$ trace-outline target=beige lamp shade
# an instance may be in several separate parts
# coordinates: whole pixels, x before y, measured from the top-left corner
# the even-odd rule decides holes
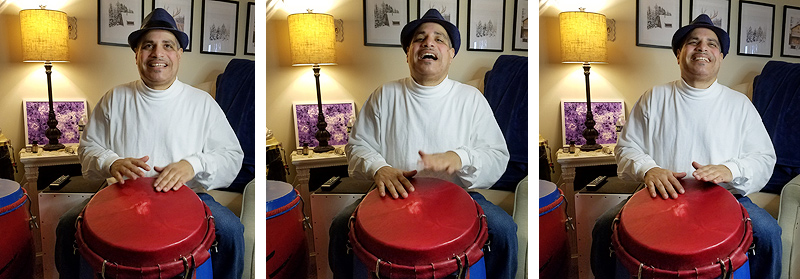
[[[606,24],[606,17],[602,14],[581,11],[579,12],[563,12],[559,14],[561,41],[561,46],[562,62],[595,63],[603,63],[607,62],[607,54],[606,41],[607,37]]]
[[[293,66],[308,65],[336,65],[335,42],[335,29],[333,16],[328,14],[310,13],[304,13],[292,14],[288,16],[288,21],[292,60]]]
[[[68,47],[68,29],[67,14],[60,11],[41,9],[29,9],[20,11],[20,20],[22,44],[23,61],[28,62],[34,62],[49,61],[53,62],[69,60]]]

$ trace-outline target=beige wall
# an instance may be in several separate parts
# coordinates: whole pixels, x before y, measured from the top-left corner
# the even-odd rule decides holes
[[[670,49],[640,47],[636,46],[635,30],[636,12],[636,0],[609,0],[598,10],[586,10],[605,14],[608,18],[616,20],[616,40],[608,43],[608,64],[594,64],[591,69],[591,100],[608,99],[621,99],[625,101],[626,115],[641,94],[655,85],[678,79],[680,74],[676,59]],[[539,28],[539,133],[547,140],[554,151],[561,146],[562,137],[560,103],[561,99],[585,99],[585,85],[582,67],[578,64],[562,64],[560,58],[558,15],[561,11],[554,5],[540,11]],[[796,0],[774,0],[769,2],[775,5],[774,45],[772,58],[767,58],[737,55],[738,21],[739,1],[732,1],[729,31],[732,43],[728,56],[723,60],[718,79],[720,83],[731,87],[744,83],[751,82],[769,60],[779,60],[797,63],[800,59],[780,56],[780,48],[784,5],[796,5]],[[682,0],[682,15],[681,25],[689,24],[689,0]]]
[[[322,66],[320,79],[323,102],[350,100],[354,101],[358,110],[372,91],[385,82],[409,76],[409,70],[405,60],[405,55],[400,47],[364,47],[363,30],[363,0],[335,0],[329,9],[323,10],[315,9],[315,12],[329,13],[344,22],[344,41],[336,44],[338,66]],[[292,67],[288,39],[288,29],[286,17],[291,13],[280,8],[272,17],[267,19],[266,77],[266,125],[289,152],[295,148],[295,140],[292,107],[292,102],[305,102],[316,103],[316,91],[313,73],[310,67]],[[511,39],[514,1],[508,0],[506,4],[504,52],[467,51],[467,0],[459,0],[459,28],[462,35],[462,45],[450,68],[449,78],[465,82],[482,77],[485,72],[491,68],[496,58],[501,54],[527,55],[526,51],[511,51],[512,46]],[[410,0],[411,20],[416,19],[417,1]],[[292,165],[289,180],[293,180],[294,170]]]
[[[66,0],[48,8],[64,11],[68,16],[77,18],[77,40],[69,40],[70,63],[54,63],[52,78],[54,99],[80,98],[86,99],[91,109],[106,91],[116,85],[138,79],[138,73],[135,67],[134,53],[127,47],[97,45],[97,0]],[[3,114],[0,118],[0,127],[17,150],[24,147],[24,140],[22,100],[28,98],[36,98],[47,99],[47,84],[43,63],[23,63],[20,39],[19,10],[24,9],[35,8],[38,1],[15,1],[19,4],[0,1],[0,71],[0,110]],[[192,51],[183,53],[178,79],[189,84],[197,84],[213,80],[222,72],[229,61],[234,58],[255,59],[255,56],[245,55],[243,46],[246,22],[247,1],[241,0],[239,6],[239,20],[236,56],[205,54],[199,53],[201,26],[202,0],[195,0],[192,45]],[[19,182],[23,180],[22,166],[18,162],[19,172],[16,177]],[[152,10],[152,1],[145,0],[145,12]]]

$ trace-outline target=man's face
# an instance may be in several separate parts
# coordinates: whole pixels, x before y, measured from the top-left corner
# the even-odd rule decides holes
[[[717,36],[712,30],[705,28],[695,28],[686,38],[682,46],[678,51],[678,61],[681,71],[681,76],[688,82],[695,80],[711,81],[716,80],[723,58],[721,50],[721,44]]]
[[[170,31],[162,30],[151,30],[141,37],[136,50],[136,63],[141,78],[147,86],[153,89],[162,90],[169,88],[176,79],[181,57],[183,50],[180,46],[176,37]]]
[[[417,83],[424,85],[436,85],[442,81],[448,74],[449,68],[456,51],[451,47],[451,41],[446,31],[440,24],[429,22],[421,25],[416,29],[407,51],[407,62],[411,71],[411,75]]]

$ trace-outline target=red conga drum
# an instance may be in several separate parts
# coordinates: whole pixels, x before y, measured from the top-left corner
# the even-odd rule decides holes
[[[414,178],[409,181],[414,185],[415,191],[409,194],[407,198],[380,197],[377,189],[370,191],[364,198],[350,219],[349,240],[357,257],[366,269],[361,270],[365,275],[367,270],[373,277],[377,274],[379,278],[446,278],[454,274],[462,276],[469,274],[473,278],[485,278],[485,268],[482,249],[488,238],[487,222],[483,210],[464,189],[450,182],[433,178]],[[360,274],[357,268],[354,273]]]
[[[634,276],[641,278],[729,278],[730,274],[735,278],[749,278],[749,266],[747,252],[752,242],[752,225],[747,212],[734,196],[720,185],[685,178],[681,182],[686,192],[675,199],[652,198],[646,189],[639,191],[632,196],[617,216],[612,236],[612,244],[618,259],[617,278],[630,278]]]
[[[26,191],[15,181],[4,179],[0,179],[0,279],[32,278],[34,269],[34,249],[32,237],[29,211],[30,203]]]
[[[156,192],[153,186],[155,178],[139,178],[135,180],[126,180],[124,184],[117,183],[100,190],[89,202],[79,216],[77,223],[76,241],[79,251],[86,263],[91,267],[93,276],[99,278],[171,278],[179,276],[190,278],[212,278],[210,254],[209,250],[215,239],[215,226],[211,212],[207,205],[188,187],[180,187],[178,191]]]
[[[290,184],[278,181],[267,180],[266,189],[267,194],[266,211],[266,251],[267,255],[266,263],[268,278],[275,279],[286,279],[305,278],[308,266],[308,247],[304,225],[303,203],[299,194]]]
[[[545,180],[540,180],[539,189],[539,268],[540,278],[566,278],[568,272],[569,248],[567,225],[568,218],[566,211],[565,199],[560,189],[553,183]]]

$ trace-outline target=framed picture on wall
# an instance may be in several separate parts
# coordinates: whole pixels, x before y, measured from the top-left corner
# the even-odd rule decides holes
[[[710,17],[714,25],[728,32],[729,32],[730,22],[730,0],[690,0],[690,17],[689,21],[691,21],[701,14],[705,14]]]
[[[505,0],[469,0],[468,5],[468,45],[466,49],[476,51],[496,51],[503,52],[504,30],[505,6]]]
[[[771,4],[754,2],[742,0],[739,7],[738,50],[738,55],[766,57],[772,57],[774,16],[775,5]]]
[[[238,2],[223,0],[205,0],[203,5],[202,18],[202,26],[201,53],[228,55],[235,55],[237,37],[238,19]]]
[[[439,11],[446,20],[453,24],[457,27],[459,26],[458,22],[459,10],[458,0],[418,0],[418,9],[417,18],[421,18],[429,9],[435,9]]]
[[[98,44],[128,47],[127,37],[131,33],[136,30],[140,29],[143,20],[144,0],[98,0]]]
[[[62,134],[58,142],[64,144],[75,143],[79,143],[80,134],[79,125],[78,125],[81,118],[87,119],[87,107],[86,100],[82,99],[55,99],[53,102],[53,107],[58,123],[57,127]],[[45,131],[49,128],[47,124],[49,117],[49,101],[46,99],[23,99],[23,105],[25,133],[26,144],[32,144],[36,140],[39,145],[46,145],[49,141],[45,135]]]
[[[323,103],[322,106],[327,126],[326,130],[332,135],[329,141],[329,145],[343,145],[347,144],[349,138],[348,125],[351,119],[355,120],[355,107],[354,102],[350,101],[343,102]],[[310,147],[317,147],[319,144],[315,137],[317,129],[318,117],[318,103],[294,103],[293,107],[296,141],[296,147],[302,147],[305,143]]]
[[[528,0],[515,0],[514,29],[512,44],[512,50],[516,50],[527,51],[528,49]]]
[[[680,0],[637,0],[636,5],[637,9],[636,18],[636,46],[660,48],[671,48],[671,39],[673,35],[681,26],[681,13],[682,5]]]
[[[163,8],[172,15],[175,20],[178,29],[187,34],[189,38],[189,42],[184,52],[191,52],[193,15],[194,1],[190,0],[153,0],[153,9],[158,8]]]
[[[401,30],[409,21],[409,0],[364,0],[363,13],[364,11],[364,42],[365,46],[401,46],[400,37]]]
[[[247,14],[246,36],[245,49],[245,54],[250,55],[255,55],[255,3],[251,2],[248,3]]]
[[[785,5],[783,13],[783,26],[781,50],[781,56],[800,58],[800,7],[796,7]]]
[[[593,116],[596,123],[595,128],[599,133],[598,137],[595,141],[599,144],[613,144],[617,142],[616,123],[618,119],[624,119],[624,100],[593,100],[591,104]],[[561,104],[562,124],[563,122],[562,133],[563,146],[567,146],[572,142],[579,146],[585,144],[587,140],[583,137],[582,133],[585,128],[586,112],[586,100],[572,99],[562,99]]]

